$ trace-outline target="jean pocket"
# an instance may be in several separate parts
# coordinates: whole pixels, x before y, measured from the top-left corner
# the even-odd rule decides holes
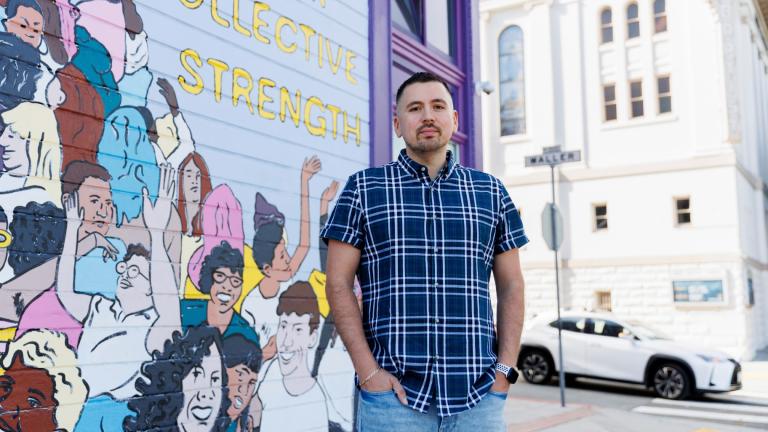
[[[489,391],[488,394],[493,397],[500,398],[498,399],[506,400],[508,396],[508,393],[506,392],[501,392]]]
[[[394,396],[394,392],[392,389],[380,391],[373,391],[373,392],[362,389],[360,389],[360,396],[362,400],[367,401],[379,400],[384,397],[389,396]]]

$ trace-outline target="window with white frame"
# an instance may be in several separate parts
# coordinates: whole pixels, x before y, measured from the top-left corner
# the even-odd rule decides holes
[[[686,225],[691,224],[691,208],[690,197],[679,197],[675,199],[675,209],[676,225]]]
[[[604,116],[604,121],[611,121],[617,119],[617,104],[616,99],[615,84],[604,84],[603,87]]]
[[[666,0],[655,0],[653,4],[654,16],[654,23],[655,33],[661,33],[667,31],[667,23]]]
[[[601,44],[609,43],[613,41],[613,30],[612,15],[612,11],[609,6],[602,10],[600,14],[601,32]]]
[[[500,130],[501,136],[525,134],[526,128],[524,65],[523,36],[523,30],[515,24],[506,28],[499,37],[499,82],[500,112]]]
[[[608,230],[608,225],[607,204],[603,203],[593,204],[593,230],[595,231]]]
[[[640,36],[640,24],[638,4],[635,2],[628,4],[626,11],[627,23],[627,38],[630,39],[636,38]]]
[[[630,82],[630,91],[631,117],[634,118],[642,117],[644,113],[642,80],[635,80]]]
[[[672,101],[670,83],[670,76],[661,76],[657,78],[658,106],[659,112],[660,114],[672,112]]]

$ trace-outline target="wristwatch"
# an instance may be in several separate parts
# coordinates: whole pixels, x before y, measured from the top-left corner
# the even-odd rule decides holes
[[[500,372],[504,374],[510,384],[515,384],[519,376],[518,371],[514,367],[501,363],[495,363],[495,370]]]

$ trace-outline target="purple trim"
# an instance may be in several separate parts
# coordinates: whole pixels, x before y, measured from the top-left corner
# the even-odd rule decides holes
[[[467,100],[466,104],[468,125],[467,132],[469,139],[466,146],[470,151],[465,165],[478,169],[483,169],[483,153],[481,100],[475,89],[476,73],[480,72],[480,54],[479,50],[475,53],[474,48],[479,46],[479,25],[472,25],[467,29],[462,29],[462,34],[466,36],[462,48],[466,50],[460,59],[468,61],[462,66],[466,73],[465,88]],[[478,1],[469,1],[464,3],[464,12],[468,18],[462,21],[466,23],[480,23]]]
[[[370,121],[370,166],[377,166],[383,165],[391,161],[392,132],[391,101],[392,96],[391,81],[392,55],[392,31],[389,1],[369,0],[369,75],[370,109],[369,113]]]
[[[403,32],[396,28],[392,28],[392,48],[395,54],[406,55],[420,65],[425,66],[434,73],[439,75],[448,82],[454,85],[460,85],[465,77],[464,72],[456,66],[442,59],[439,55],[420,43],[408,34]]]

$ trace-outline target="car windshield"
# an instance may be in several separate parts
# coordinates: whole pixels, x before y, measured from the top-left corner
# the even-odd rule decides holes
[[[658,340],[671,340],[671,338],[658,330],[641,323],[634,321],[627,322],[632,326],[632,330],[635,334],[643,338]]]

